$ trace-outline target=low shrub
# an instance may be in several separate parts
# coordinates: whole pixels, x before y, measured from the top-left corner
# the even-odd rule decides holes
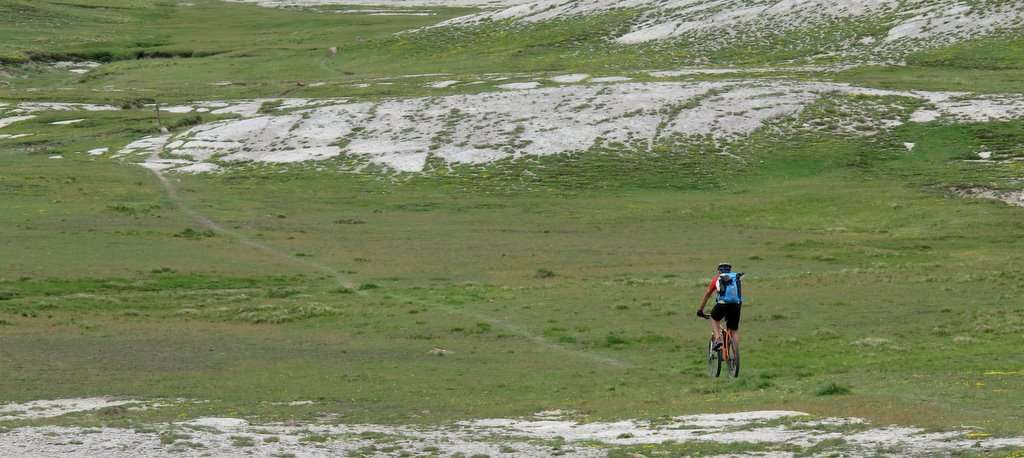
[[[840,395],[844,395],[849,394],[853,391],[848,387],[842,386],[837,384],[833,382],[830,382],[816,391],[815,395],[819,396]]]

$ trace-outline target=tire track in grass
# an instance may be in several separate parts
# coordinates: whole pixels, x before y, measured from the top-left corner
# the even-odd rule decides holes
[[[292,255],[279,249],[250,238],[238,232],[228,229],[191,207],[180,197],[174,184],[163,171],[173,163],[161,159],[159,155],[170,141],[172,135],[168,134],[158,138],[146,160],[140,165],[152,171],[161,183],[167,196],[177,208],[205,228],[244,245],[293,263],[330,275],[339,285],[366,296],[366,291],[359,290],[355,282],[340,272],[326,265]],[[404,298],[408,301],[444,310],[452,314],[461,314],[487,323],[522,337],[531,343],[552,351],[583,358],[619,369],[633,368],[631,364],[617,359],[580,350],[557,344],[505,320],[476,312],[451,307],[440,303]]]
[[[185,213],[200,225],[216,233],[227,237],[239,243],[290,262],[330,275],[339,285],[363,294],[352,280],[338,271],[326,265],[306,259],[297,257],[283,251],[250,238],[238,232],[226,228],[189,206],[178,194],[176,187],[163,171],[169,163],[161,161],[159,155],[170,140],[171,135],[164,135],[153,148],[146,160],[141,165],[154,173],[163,186],[168,197],[177,209]]]
[[[502,329],[522,338],[533,344],[552,351],[588,360],[618,369],[630,369],[634,367],[632,364],[612,357],[601,355],[555,343],[543,337],[530,332],[522,327],[510,322],[506,319],[464,309],[450,306],[440,302],[420,299],[403,295],[401,296],[390,296],[391,299],[402,302],[436,309],[452,314],[459,314],[488,324],[494,327]]]

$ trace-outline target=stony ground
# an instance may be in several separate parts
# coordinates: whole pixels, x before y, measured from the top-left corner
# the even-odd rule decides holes
[[[94,427],[28,426],[10,429],[0,434],[0,456],[121,456],[129,452],[137,456],[219,456],[243,454],[253,456],[442,456],[545,456],[554,454],[573,457],[604,457],[615,446],[700,442],[728,444],[753,443],[764,449],[750,456],[794,456],[793,448],[819,447],[822,453],[832,450],[852,455],[947,455],[970,450],[974,452],[1024,445],[1024,438],[996,438],[972,428],[936,433],[915,428],[872,425],[857,418],[819,418],[797,411],[763,411],[681,416],[658,422],[631,420],[594,423],[578,412],[540,412],[527,418],[473,420],[433,426],[350,424],[253,424],[241,418],[202,418],[178,422],[138,425],[128,428]],[[134,410],[180,407],[197,401],[181,400],[152,402],[107,398],[87,398],[0,405],[0,421],[49,418],[65,415],[118,414]],[[297,401],[303,404],[315,404],[311,401]]]
[[[906,122],[977,122],[1024,118],[1024,97],[1017,95],[984,95],[944,92],[872,90],[843,84],[743,78],[710,82],[667,81],[638,83],[577,74],[530,78],[498,85],[498,90],[479,94],[387,99],[377,102],[352,102],[342,99],[276,99],[206,102],[163,108],[168,111],[241,115],[239,119],[202,124],[167,139],[164,159],[157,159],[161,168],[187,172],[209,172],[240,163],[287,163],[329,159],[343,155],[364,163],[381,165],[399,172],[422,172],[438,159],[447,164],[476,164],[529,155],[539,156],[617,147],[649,153],[656,145],[736,141],[762,128],[826,128],[850,135],[870,135]],[[22,103],[0,112],[0,126],[32,119],[34,112],[68,110],[68,124],[79,120],[74,112],[85,110],[112,110],[116,107],[70,104]],[[842,104],[832,118],[812,125],[793,124],[801,112],[824,97],[832,97]],[[155,141],[147,138],[131,144],[115,155],[134,161],[149,161]],[[423,84],[451,86],[474,83],[439,78]],[[999,160],[978,150],[977,160]],[[912,150],[915,139],[907,138],[908,149]]]

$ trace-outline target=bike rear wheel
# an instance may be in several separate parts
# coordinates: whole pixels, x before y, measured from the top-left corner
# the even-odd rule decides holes
[[[721,350],[714,350],[715,339],[713,335],[708,344],[708,372],[711,377],[719,377],[722,365],[722,355]]]
[[[740,355],[738,342],[731,338],[727,342],[729,346],[728,353],[727,368],[728,374],[730,378],[738,378],[740,367]]]

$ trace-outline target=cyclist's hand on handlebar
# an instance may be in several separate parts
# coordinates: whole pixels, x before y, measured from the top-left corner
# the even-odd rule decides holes
[[[703,311],[704,310],[698,310],[696,313],[697,317],[705,319],[709,318],[708,317]]]

